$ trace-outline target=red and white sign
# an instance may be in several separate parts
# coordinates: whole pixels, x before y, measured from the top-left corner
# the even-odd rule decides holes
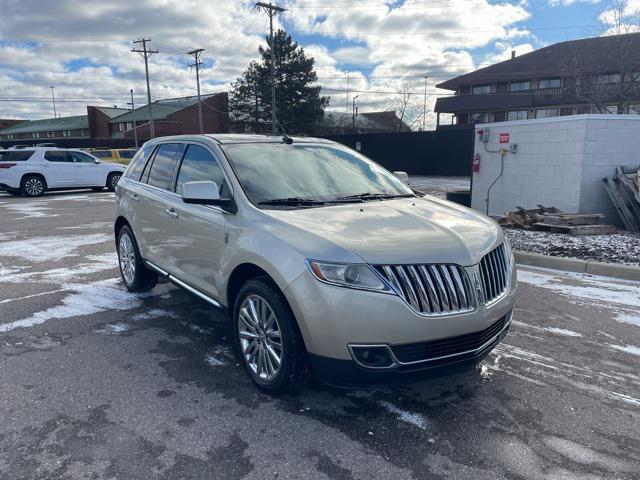
[[[510,139],[510,134],[508,133],[500,133],[499,138],[499,143],[504,144],[505,144],[509,143]]]

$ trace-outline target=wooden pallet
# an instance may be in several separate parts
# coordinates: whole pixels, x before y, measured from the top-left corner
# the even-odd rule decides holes
[[[544,214],[541,223],[555,225],[577,226],[578,225],[598,225],[600,221],[605,215],[603,214],[581,214],[559,213],[557,214]]]
[[[605,188],[625,227],[631,232],[640,233],[640,203],[635,195],[635,189],[633,184],[620,167],[616,168],[616,175],[611,175],[603,178]]]
[[[588,235],[601,235],[616,233],[616,227],[612,225],[597,224],[593,225],[563,225],[543,223],[539,222],[534,224],[534,228],[542,230],[549,231],[552,233],[567,233],[573,236]]]

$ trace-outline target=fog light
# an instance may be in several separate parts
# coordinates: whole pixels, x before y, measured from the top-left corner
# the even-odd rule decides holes
[[[389,368],[393,366],[394,362],[390,355],[387,347],[383,346],[351,346],[350,349],[355,361],[361,365],[370,368]]]

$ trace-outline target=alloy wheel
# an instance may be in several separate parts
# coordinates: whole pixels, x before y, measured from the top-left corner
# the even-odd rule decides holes
[[[127,233],[123,233],[120,238],[119,249],[119,256],[120,268],[125,281],[130,286],[133,282],[135,277],[135,254],[132,242],[128,234]]]
[[[237,326],[239,333],[241,351],[245,361],[254,376],[261,381],[272,381],[279,373],[282,363],[283,347],[280,326],[275,314],[265,299],[257,295],[253,294],[247,296],[241,304],[237,321]]]
[[[33,177],[27,180],[24,185],[25,191],[31,196],[37,196],[43,193],[44,189],[44,184],[39,178]]]
[[[113,175],[111,178],[111,186],[114,190],[115,189],[121,177],[120,175]]]

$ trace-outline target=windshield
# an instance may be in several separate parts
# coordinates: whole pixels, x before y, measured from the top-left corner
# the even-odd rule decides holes
[[[363,201],[367,199],[392,198],[398,196],[413,196],[413,191],[390,173],[365,157],[345,147],[334,145],[308,144],[277,144],[255,143],[221,145],[235,170],[238,179],[252,203],[256,205],[264,205],[275,200],[286,199],[290,205],[293,199],[315,200],[325,202],[344,200],[348,197],[358,197],[354,200]]]

